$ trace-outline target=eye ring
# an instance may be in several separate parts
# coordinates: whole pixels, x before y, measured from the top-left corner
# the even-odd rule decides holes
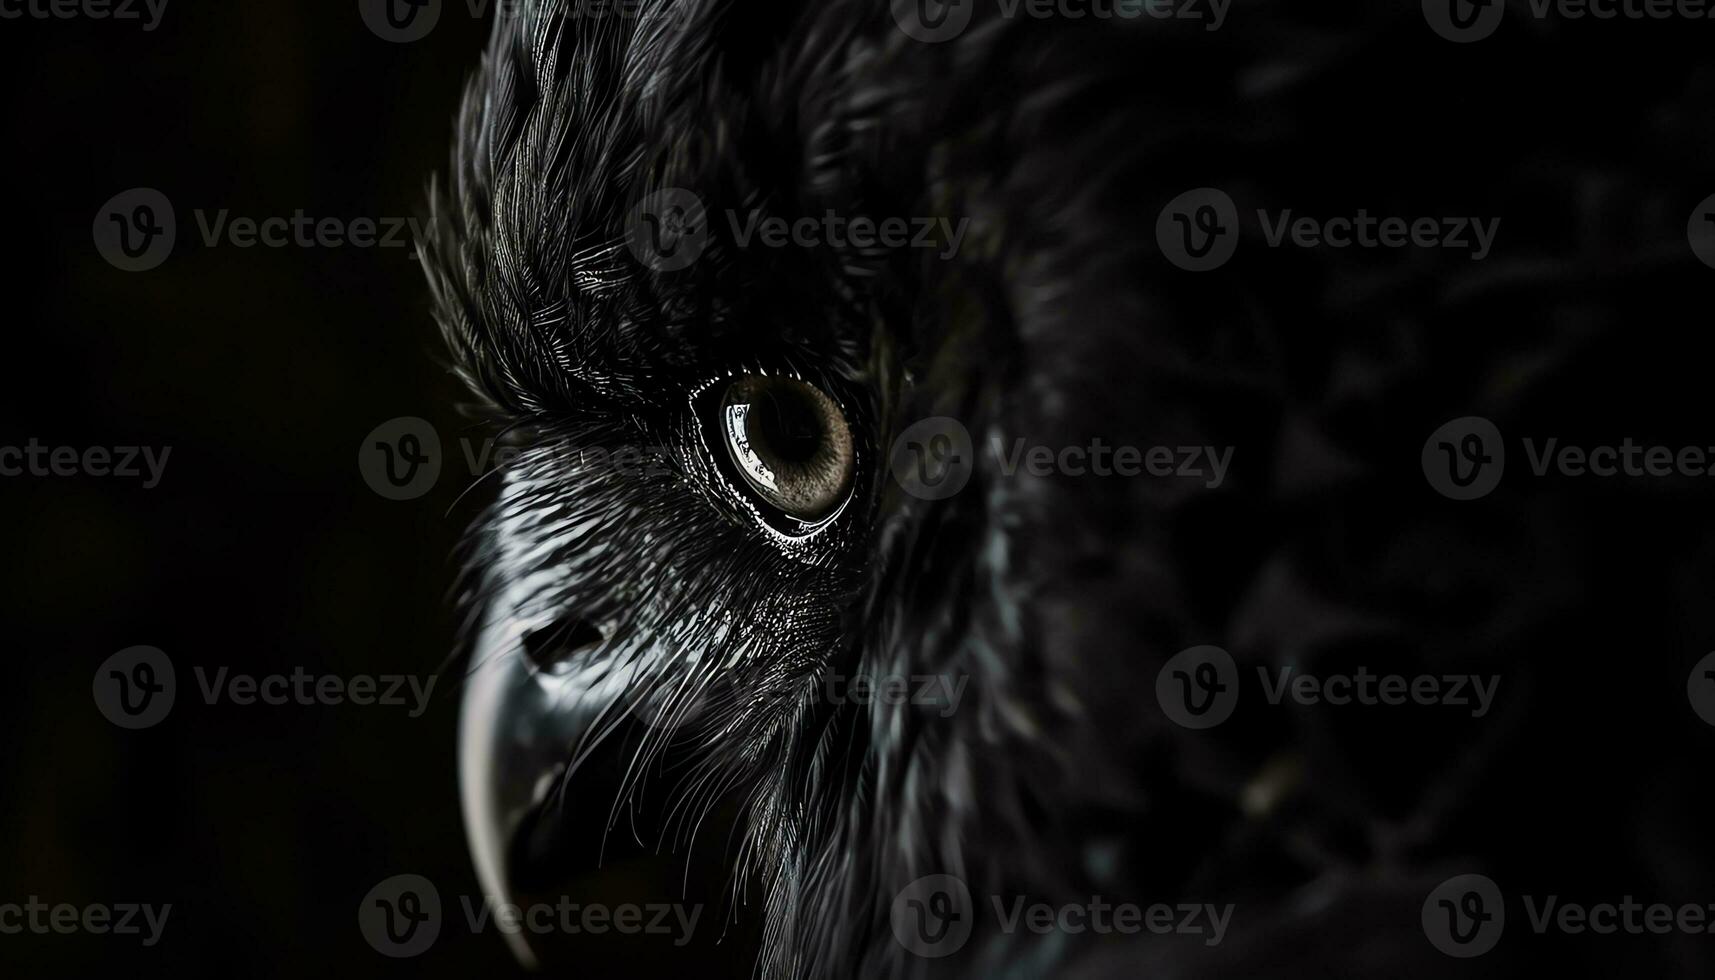
[[[857,470],[857,452],[851,424],[838,402],[823,390],[792,375],[757,372],[730,375],[703,386],[693,400],[709,458],[765,525],[793,540],[809,536],[835,520],[851,498]]]

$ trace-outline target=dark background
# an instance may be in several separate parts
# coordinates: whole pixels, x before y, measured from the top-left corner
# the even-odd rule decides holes
[[[354,3],[172,3],[154,32],[134,22],[23,19],[0,22],[8,89],[3,110],[13,202],[5,344],[0,444],[172,446],[161,485],[108,477],[3,479],[6,682],[0,694],[0,902],[173,904],[161,945],[143,951],[136,937],[20,934],[0,941],[0,974],[78,976],[118,963],[196,975],[299,976],[324,966],[451,976],[513,969],[499,933],[471,936],[456,898],[480,894],[465,848],[454,769],[458,671],[439,678],[430,710],[414,720],[403,707],[202,704],[193,667],[253,674],[435,674],[454,646],[449,591],[457,539],[475,506],[454,504],[473,477],[457,452],[459,388],[445,371],[412,248],[205,247],[193,213],[351,219],[418,215],[430,173],[444,168],[458,96],[488,31],[463,2],[447,3],[432,34],[417,43],[393,44],[367,30]],[[396,873],[422,873],[439,887],[446,920],[434,949],[413,961],[388,962],[362,941],[357,906],[371,886]],[[358,475],[357,452],[366,432],[399,415],[431,419],[445,440],[449,464],[428,496],[395,503],[373,493]],[[95,667],[116,651],[142,643],[164,649],[178,668],[178,703],[163,724],[133,733],[108,724],[90,697]],[[179,226],[173,255],[157,269],[133,274],[109,266],[91,243],[92,220],[108,198],[133,187],[157,188],[173,202]],[[649,937],[590,943],[588,968],[646,967],[676,954]]]
[[[0,902],[173,904],[161,945],[142,951],[133,936],[0,936],[0,971],[74,977],[119,964],[193,975],[300,976],[323,968],[465,976],[513,969],[499,934],[470,935],[456,901],[480,893],[465,848],[454,765],[457,669],[440,678],[430,710],[414,720],[403,707],[203,705],[192,673],[436,674],[453,648],[453,548],[480,500],[458,450],[460,390],[441,365],[421,274],[409,248],[205,247],[193,213],[352,219],[417,215],[429,173],[444,167],[460,85],[477,58],[488,22],[451,1],[427,39],[395,45],[371,33],[349,2],[171,4],[153,33],[132,22],[27,19],[0,22],[11,221],[0,445],[172,447],[161,486],[114,478],[0,478],[6,684],[0,684]],[[1494,214],[1551,200],[1564,225],[1539,224],[1544,256],[1487,266],[1473,291],[1548,268],[1568,306],[1550,321],[1538,296],[1436,321],[1419,400],[1439,407],[1484,377],[1538,363],[1479,354],[1492,347],[1532,352],[1527,331],[1605,326],[1562,354],[1566,385],[1502,418],[1504,429],[1707,446],[1707,272],[1683,251],[1683,217],[1715,184],[1706,108],[1715,73],[1685,69],[1707,51],[1706,24],[1621,25],[1644,46],[1675,40],[1670,54],[1620,56],[1594,26],[1534,47],[1525,34],[1477,62],[1437,47],[1442,74],[1350,97],[1297,143],[1280,143],[1265,162],[1288,184],[1330,164],[1320,149],[1379,118],[1433,120],[1336,163],[1342,199],[1389,201],[1390,166],[1415,157],[1455,189],[1422,212]],[[1529,656],[1551,721],[1522,740],[1514,786],[1495,785],[1480,831],[1514,846],[1516,876],[1547,892],[1577,877],[1596,901],[1664,879],[1680,884],[1643,901],[1706,901],[1709,737],[1671,693],[1715,635],[1707,592],[1715,570],[1705,489],[1674,482],[1625,499],[1590,481],[1554,491],[1555,525],[1588,527],[1578,569],[1503,566],[1452,533],[1425,546],[1460,554],[1466,580],[1555,581],[1576,576],[1598,630],[1571,616]],[[441,937],[429,954],[396,964],[370,950],[357,929],[357,907],[372,885],[403,872],[436,882],[446,909]],[[163,648],[178,666],[179,702],[163,724],[133,733],[107,723],[90,697],[96,665],[138,643]],[[385,501],[360,479],[356,455],[368,431],[400,415],[429,418],[448,448],[439,485],[416,501]],[[143,274],[115,270],[92,245],[91,220],[113,195],[136,186],[162,190],[178,212],[177,247],[163,266]],[[645,937],[585,945],[583,971],[749,973],[741,949],[679,949]],[[1285,258],[1274,267],[1309,301],[1366,331],[1396,309],[1446,297],[1363,291],[1367,279],[1297,277]],[[1508,157],[1504,183],[1445,137],[1455,107],[1463,140],[1567,138],[1584,154],[1576,174],[1553,155]],[[1707,947],[1680,936],[1667,943],[1631,938],[1601,948],[1614,961],[1707,964]],[[1362,745],[1375,767],[1415,786],[1420,731]],[[656,901],[676,898],[658,867],[630,869],[622,856],[613,871]],[[1388,499],[1354,505],[1353,539],[1394,519]],[[1417,418],[1381,417],[1377,429],[1421,431]],[[1591,947],[1561,938],[1561,962],[1579,962]],[[1171,176],[1175,189],[1205,181],[1200,172]],[[1414,21],[1414,43],[1441,45]],[[1624,178],[1579,182],[1605,169]]]

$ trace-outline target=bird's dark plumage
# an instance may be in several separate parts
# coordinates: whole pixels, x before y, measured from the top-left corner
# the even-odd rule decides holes
[[[1686,293],[1682,226],[1652,219],[1696,202],[1643,163],[1712,150],[1686,114],[1710,94],[1709,75],[1663,68],[1631,85],[1633,149],[1597,150],[1568,106],[1541,105],[1519,122],[1503,55],[1468,52],[1434,38],[1411,5],[1240,6],[1220,33],[1168,22],[1006,19],[985,5],[957,40],[924,45],[899,30],[885,3],[643,3],[639,16],[582,18],[547,0],[504,11],[459,116],[457,150],[423,250],[438,316],[461,376],[524,449],[476,535],[466,599],[479,623],[511,620],[516,657],[525,637],[580,623],[599,634],[558,667],[593,688],[625,688],[563,750],[568,763],[602,739],[630,739],[623,792],[657,791],[687,841],[718,800],[736,804],[735,882],[767,919],[758,963],[765,975],[1226,975],[1267,965],[1423,963],[1416,904],[1449,867],[1519,855],[1547,818],[1472,809],[1478,788],[1509,779],[1576,796],[1572,771],[1519,750],[1520,727],[1563,722],[1578,690],[1534,650],[1625,633],[1581,598],[1597,588],[1630,594],[1609,562],[1623,539],[1565,533],[1613,518],[1606,501],[1535,480],[1457,515],[1422,483],[1417,447],[1447,417],[1480,413],[1522,425],[1565,403],[1564,386],[1639,362],[1607,318],[1623,308],[1649,333]],[[808,544],[769,534],[703,451],[692,393],[738,370],[793,374],[831,394],[851,420],[859,456],[853,505]],[[1155,675],[1175,652],[1204,642],[1226,646],[1242,666],[1499,672],[1512,697],[1482,726],[1435,714],[1257,713],[1211,733],[1177,728],[1154,706]],[[1449,251],[1272,249],[1252,225],[1227,269],[1193,276],[1162,259],[1151,231],[1163,203],[1196,186],[1221,186],[1245,207],[1502,216],[1497,253],[1483,264]],[[889,902],[914,878],[956,874],[978,899],[1239,902],[1232,941],[1212,951],[1191,940],[979,932],[955,958],[919,959],[892,938]],[[989,445],[1233,446],[1233,475],[1217,492],[1196,481],[1007,476]],[[817,218],[825,214],[970,219],[959,249],[741,246],[727,214]],[[971,485],[948,501],[916,499],[887,474],[893,437],[930,415],[960,419],[978,449]],[[655,272],[626,246],[635,207],[661,188],[689,189],[708,209],[708,247],[688,268]],[[830,703],[826,676],[968,678],[957,712],[931,705]],[[1471,140],[1504,139],[1539,156],[1473,168]],[[642,446],[658,466],[589,465],[589,451]],[[1440,70],[1474,93],[1456,113],[1426,79]],[[1677,487],[1652,492],[1658,523],[1688,506]],[[677,725],[636,728],[624,705],[640,701]],[[1562,71],[1573,62],[1530,35],[1515,42]],[[1659,623],[1689,615],[1659,594]]]

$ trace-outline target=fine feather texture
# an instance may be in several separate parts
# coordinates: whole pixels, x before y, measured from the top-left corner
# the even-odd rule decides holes
[[[1664,158],[1715,156],[1687,106],[1708,104],[1709,72],[1665,64],[1595,110],[1632,122],[1633,148],[1611,151],[1575,124],[1591,107],[1540,105],[1521,117],[1503,96],[1512,49],[1450,51],[1408,10],[1250,4],[1209,37],[1162,24],[1008,19],[985,7],[957,41],[924,46],[897,30],[884,4],[832,1],[786,11],[715,2],[646,3],[637,17],[578,18],[562,2],[520,2],[504,12],[461,111],[451,177],[436,190],[425,262],[441,328],[461,376],[527,446],[473,544],[466,604],[536,576],[542,614],[599,623],[602,638],[572,669],[614,673],[687,723],[644,733],[619,795],[635,793],[666,754],[685,753],[668,807],[686,841],[719,798],[741,803],[734,887],[760,886],[767,925],[757,964],[763,976],[1225,973],[1271,962],[1280,971],[1421,961],[1415,907],[1449,862],[1529,853],[1546,813],[1496,814],[1477,803],[1486,787],[1519,779],[1547,794],[1572,775],[1520,733],[1566,723],[1569,691],[1546,652],[1582,636],[1627,643],[1627,612],[1583,605],[1583,595],[1678,595],[1699,572],[1652,566],[1659,593],[1617,574],[1613,502],[1538,480],[1458,515],[1424,486],[1415,455],[1428,431],[1459,414],[1610,431],[1616,418],[1694,443],[1674,394],[1635,383],[1664,342],[1625,337],[1617,320],[1668,325],[1694,290],[1682,216],[1701,195]],[[795,372],[837,394],[860,430],[859,503],[813,548],[783,549],[726,490],[698,439],[689,394],[711,378],[749,367]],[[1398,672],[1496,671],[1518,695],[1490,725],[1454,725],[1443,715],[1260,714],[1205,734],[1177,728],[1153,708],[1156,673],[1174,652],[1203,642],[1227,646],[1242,668],[1386,666]],[[986,929],[948,961],[917,959],[890,935],[889,902],[911,880],[955,874],[978,896],[1237,900],[1250,916],[1223,951]],[[1200,279],[1170,267],[1149,234],[1164,202],[1196,186],[1219,186],[1250,206],[1327,213],[1502,215],[1505,247],[1481,265],[1449,251],[1271,250],[1253,229],[1233,266]],[[961,419],[977,444],[1232,446],[1242,468],[1220,494],[1191,482],[1009,477],[981,450],[970,486],[948,502],[910,498],[886,473],[883,455],[903,426],[935,414]],[[927,250],[742,248],[724,215],[814,216],[838,214],[970,218],[971,230],[951,259]],[[711,213],[709,247],[688,269],[651,272],[624,245],[632,206],[665,187],[691,188]],[[818,682],[826,677],[968,677],[972,693],[950,718],[918,705],[827,703]],[[664,463],[650,474],[581,465],[582,451],[645,446]],[[1648,500],[1663,528],[1695,506],[1691,489],[1665,484],[1615,491]],[[1578,63],[1577,38],[1516,41],[1555,72]],[[1475,97],[1460,105],[1415,83],[1452,63]],[[1654,599],[1660,637],[1694,614],[1673,600]],[[1567,389],[1600,387],[1603,409],[1571,410]],[[566,757],[621,732],[617,709]],[[1338,940],[1359,928],[1380,945],[1349,953]],[[1610,868],[1656,881],[1642,864]],[[1684,772],[1670,751],[1655,771]]]

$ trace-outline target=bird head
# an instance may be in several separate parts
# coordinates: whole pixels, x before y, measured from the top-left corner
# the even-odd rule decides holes
[[[1100,189],[1070,187],[1053,172],[999,172],[995,156],[1025,149],[948,74],[1000,72],[1017,51],[988,52],[989,65],[961,65],[952,51],[929,55],[874,3],[747,13],[714,3],[644,3],[632,16],[583,21],[574,5],[540,1],[505,10],[463,106],[452,173],[435,192],[433,231],[424,251],[438,317],[458,371],[515,448],[472,540],[465,599],[474,623],[462,751],[468,822],[486,883],[515,893],[520,837],[573,806],[609,814],[657,783],[683,842],[719,803],[740,814],[733,873],[765,894],[764,966],[785,976],[856,958],[896,967],[909,953],[888,937],[888,900],[925,874],[1049,883],[1080,874],[1040,848],[1044,835],[1110,804],[1102,772],[1135,716],[1092,671],[1132,657],[1115,640],[1148,622],[1111,540],[1135,532],[1136,488],[1027,473],[1016,456],[1033,448],[1135,438],[1143,401],[1115,398],[1118,362],[1135,348],[1105,280],[1130,257],[1124,241],[1090,251],[1075,217],[1103,206]],[[620,778],[596,791],[578,780],[600,746],[624,746]],[[1098,139],[1041,106],[1038,119],[1075,144]],[[1099,711],[1119,724],[1101,735],[1089,720]],[[666,757],[682,760],[670,782],[656,772]]]
[[[467,827],[485,887],[507,897],[541,889],[567,828],[598,839],[643,808],[681,851],[709,837],[745,914],[760,920],[757,959],[763,976],[1045,973],[1069,937],[979,929],[946,956],[925,956],[895,928],[921,881],[947,876],[973,896],[1171,895],[1231,884],[1268,908],[1313,881],[1328,887],[1272,922],[1295,929],[1331,909],[1395,909],[1430,872],[1400,855],[1441,833],[1439,799],[1462,798],[1473,770],[1446,757],[1497,760],[1506,729],[1411,715],[1405,740],[1389,714],[1334,728],[1319,715],[1246,712],[1214,731],[1178,723],[1157,699],[1182,651],[1217,642],[1246,670],[1376,661],[1423,671],[1515,664],[1518,637],[1545,633],[1575,599],[1568,540],[1531,489],[1487,500],[1482,530],[1454,522],[1417,467],[1424,432],[1472,407],[1506,412],[1534,393],[1532,369],[1469,371],[1457,397],[1428,375],[1440,364],[1558,364],[1547,328],[1504,348],[1509,283],[1539,284],[1544,264],[1474,267],[1459,255],[1357,249],[1254,260],[1242,276],[1173,268],[1163,204],[1186,188],[1221,185],[1250,200],[1373,200],[1410,215],[1400,182],[1364,164],[1363,145],[1407,138],[1439,102],[1366,82],[1394,48],[1351,44],[1325,23],[1283,26],[1274,7],[1198,44],[1159,25],[1001,17],[980,6],[962,33],[928,42],[908,25],[913,6],[837,0],[765,8],[701,0],[631,3],[600,17],[566,0],[504,4],[459,116],[452,169],[436,189],[422,256],[454,368],[512,448],[471,538],[459,597],[471,621],[460,752]],[[1464,167],[1457,146],[1412,145],[1444,191],[1480,201],[1541,190],[1530,176]],[[1515,121],[1479,102],[1462,126],[1503,134]],[[1416,10],[1379,14],[1374,36],[1397,39]],[[1382,129],[1329,124],[1331,99]],[[1223,961],[1228,972],[1256,969],[1278,945]],[[1543,142],[1576,139],[1577,127],[1544,127]],[[1345,872],[1371,863],[1394,870],[1366,879]],[[1319,934],[1294,949],[1343,948]]]

